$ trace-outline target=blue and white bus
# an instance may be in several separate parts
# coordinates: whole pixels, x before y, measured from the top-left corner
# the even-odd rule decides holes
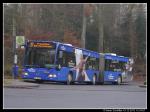
[[[25,47],[25,51],[24,66],[22,76],[23,79],[33,79],[37,81],[53,81],[64,82],[69,85],[75,82],[89,82],[95,84],[98,82],[98,78],[100,73],[99,70],[99,60],[100,54],[96,52],[80,48],[75,47],[69,44],[59,43],[61,42],[47,41],[38,41],[32,40],[28,41],[27,40]],[[79,70],[77,69],[78,70],[71,69],[74,67],[78,64],[80,60],[80,56],[86,57],[89,55],[90,53],[90,55],[87,61],[84,72],[85,76],[84,76],[83,80],[77,80],[78,74],[79,76]]]
[[[129,81],[127,80],[128,76],[125,66],[129,60],[129,58],[127,57],[117,55],[113,53],[100,53],[100,78],[99,78],[101,83],[107,82],[111,82],[115,84],[120,84],[123,82]]]
[[[128,60],[128,58],[120,56],[96,52],[80,48],[72,46],[73,45],[52,41],[31,40],[26,42],[25,47],[24,67],[22,71],[23,71],[22,76],[23,79],[31,79],[39,82],[44,81],[64,82],[65,83],[69,85],[74,83],[75,82],[88,82],[93,84],[94,85],[100,82],[102,83],[107,82],[111,82],[115,83],[120,84],[123,79],[123,74],[122,76],[123,71],[123,67]],[[78,79],[79,71],[79,69],[74,70],[73,68],[79,64],[80,58],[81,56],[85,58],[85,57],[89,56],[89,57],[86,62],[85,69],[83,70],[84,74],[84,78]]]

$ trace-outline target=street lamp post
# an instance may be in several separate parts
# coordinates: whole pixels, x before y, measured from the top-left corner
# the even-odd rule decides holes
[[[11,9],[12,9],[13,13],[12,11],[12,29],[13,43],[13,58],[14,56],[13,60],[14,58],[13,62],[12,71],[12,75],[13,79],[16,79],[17,74],[18,76],[17,72],[18,68],[17,63],[17,58],[16,45],[16,26],[15,13],[15,5],[13,4],[6,3],[7,6]]]
[[[15,14],[15,11],[13,11],[13,33],[12,31],[13,35],[13,53],[14,57],[13,66],[13,79],[16,79],[17,73],[17,58],[16,45],[16,21],[14,16],[15,16],[14,12]]]

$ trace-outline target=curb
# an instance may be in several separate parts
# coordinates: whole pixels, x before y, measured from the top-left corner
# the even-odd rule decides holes
[[[6,83],[2,86],[5,88],[30,88],[39,87],[40,85],[39,84],[35,84],[24,82],[23,82],[20,80],[10,80],[12,81],[7,81],[10,83]]]
[[[39,87],[39,85],[29,86],[16,85],[5,85],[4,88],[28,88],[28,89],[32,88]]]
[[[146,89],[147,85],[139,85],[139,87],[145,87]]]

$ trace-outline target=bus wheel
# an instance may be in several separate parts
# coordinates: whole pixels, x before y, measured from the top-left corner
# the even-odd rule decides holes
[[[43,80],[35,80],[37,84],[38,83],[40,84],[43,83]]]
[[[104,85],[104,82],[99,82],[100,85]]]
[[[117,84],[120,85],[122,81],[121,82],[121,77],[120,75],[117,79]]]
[[[93,85],[96,85],[96,75],[93,75],[92,82]]]
[[[73,78],[71,74],[68,74],[67,81],[67,85],[71,85],[73,80]]]

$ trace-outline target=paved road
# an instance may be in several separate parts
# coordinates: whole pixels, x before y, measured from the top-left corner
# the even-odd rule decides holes
[[[4,108],[146,108],[147,105],[146,100],[147,96],[146,92],[146,88],[142,88],[137,85],[86,85],[82,84],[78,85],[71,85],[67,86],[67,85],[60,84],[44,83],[46,84],[41,84],[39,88],[26,89],[8,88],[4,88],[4,93],[3,104]]]

